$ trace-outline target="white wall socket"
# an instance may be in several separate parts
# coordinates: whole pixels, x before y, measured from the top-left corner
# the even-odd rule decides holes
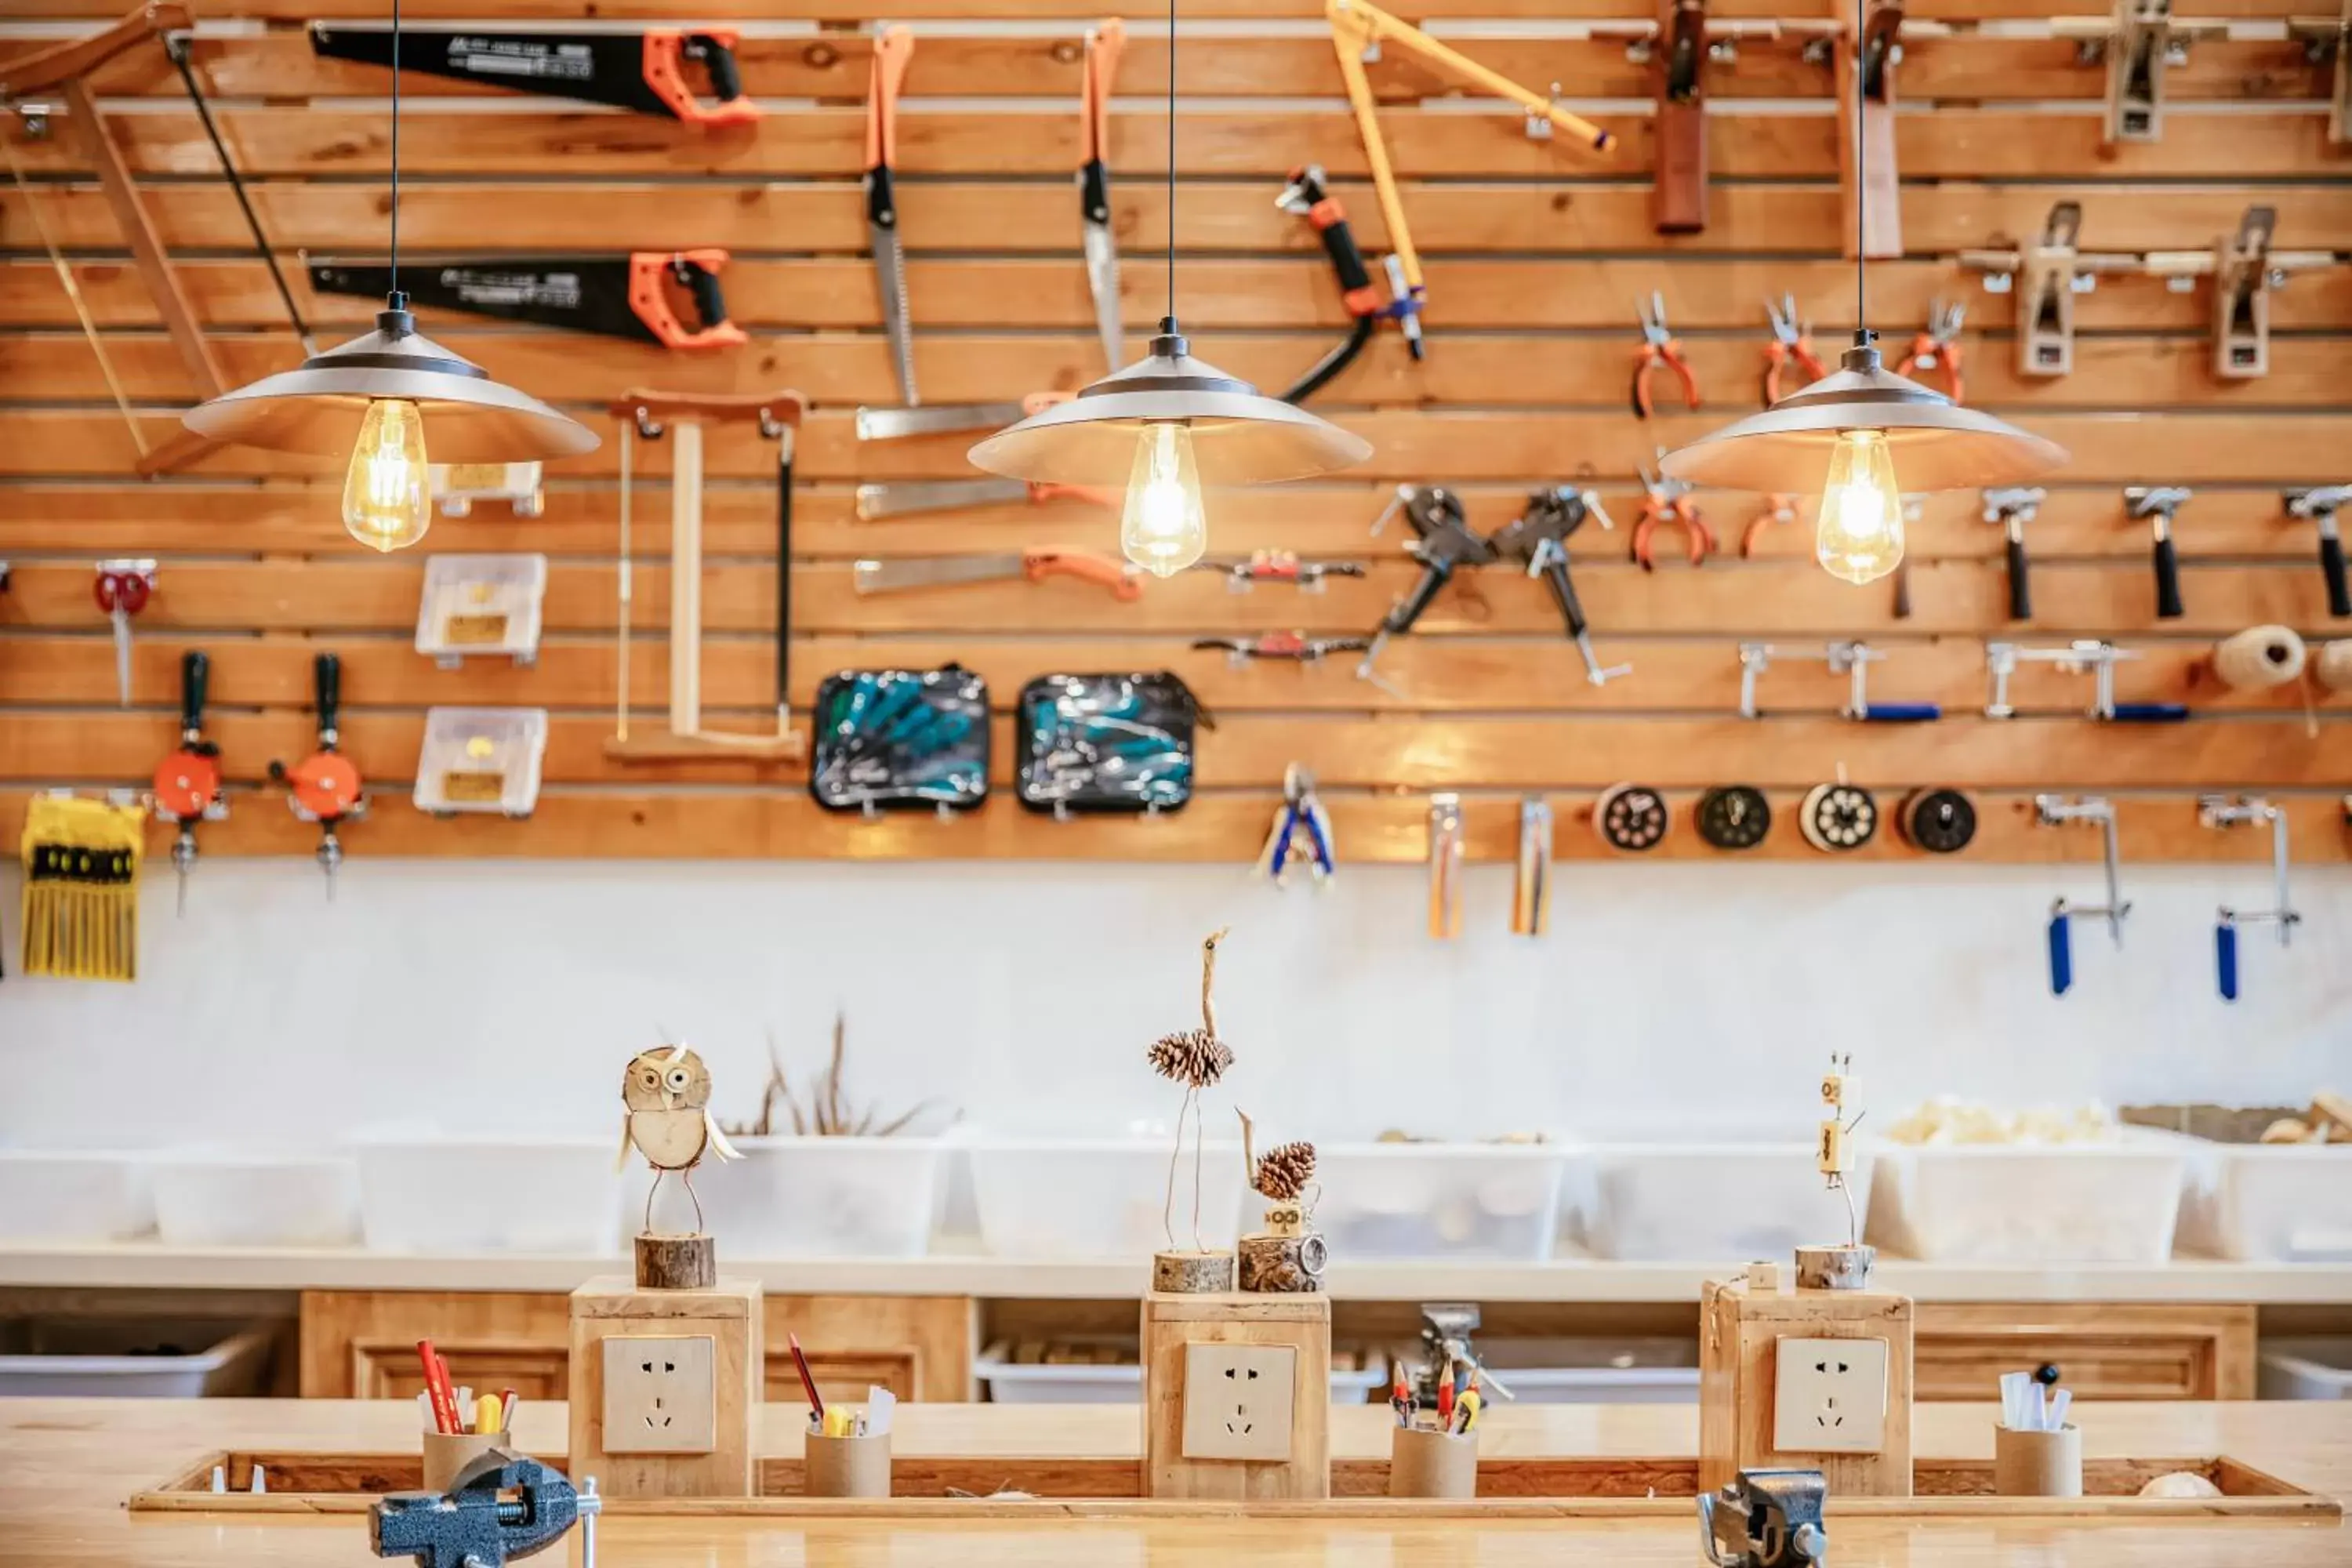
[[[1183,1386],[1182,1456],[1186,1458],[1285,1462],[1290,1458],[1297,1353],[1296,1347],[1187,1342]]]
[[[1783,1337],[1777,1341],[1773,1449],[1782,1453],[1878,1453],[1884,1448],[1888,1386],[1888,1342],[1883,1339],[1815,1339]]]
[[[603,1339],[603,1447],[614,1454],[707,1454],[716,1448],[715,1341],[710,1335],[647,1337],[609,1336]]]

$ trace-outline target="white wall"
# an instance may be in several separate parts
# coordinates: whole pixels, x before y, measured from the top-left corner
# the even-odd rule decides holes
[[[1241,1058],[1229,1084],[1270,1135],[1366,1136],[1391,1124],[1442,1135],[1710,1121],[1811,1131],[1813,1074],[1829,1050],[1852,1050],[1883,1118],[1936,1090],[2006,1102],[2156,1099],[2301,1101],[2317,1083],[2352,1084],[2352,871],[2305,871],[2296,884],[2306,921],[2291,952],[2249,934],[2244,1001],[2227,1006],[2212,992],[2210,925],[2217,900],[2267,901],[2264,874],[2126,868],[2136,910],[2120,956],[2096,927],[2078,926],[2076,992],[2052,999],[2042,968],[2043,914],[2053,892],[2095,897],[2096,868],[1693,864],[1562,866],[1550,936],[1532,942],[1507,935],[1507,870],[1474,873],[1465,941],[1428,942],[1418,868],[1348,868],[1332,889],[1275,892],[1230,868],[1053,866],[371,862],[360,847],[331,907],[309,862],[205,862],[176,921],[168,869],[149,879],[140,982],[130,986],[29,980],[16,973],[16,885],[0,882],[10,973],[0,984],[0,1142],[321,1140],[371,1121],[431,1116],[449,1128],[614,1128],[619,1067],[666,1026],[702,1049],[719,1077],[723,1116],[753,1110],[771,1026],[799,1070],[820,1063],[834,1007],[849,1009],[853,1090],[897,1105],[935,1095],[986,1125],[1106,1131],[1172,1112],[1171,1095],[1141,1064],[1151,1037],[1195,1021],[1198,939],[1222,922],[1235,928],[1220,966],[1221,1026]]]

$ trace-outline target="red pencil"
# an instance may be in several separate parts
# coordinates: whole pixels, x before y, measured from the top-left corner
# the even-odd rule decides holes
[[[441,1362],[430,1338],[418,1341],[417,1348],[423,1368],[424,1379],[438,1432],[446,1435],[459,1432],[454,1391],[449,1383],[446,1367]]]
[[[824,1407],[815,1384],[806,1357],[794,1334],[788,1331],[788,1341],[793,1360],[811,1407],[813,1424],[822,1424]]]

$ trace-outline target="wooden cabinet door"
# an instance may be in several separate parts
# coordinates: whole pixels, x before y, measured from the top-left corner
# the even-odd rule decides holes
[[[2066,1385],[2085,1400],[2204,1400],[2252,1398],[2254,1384],[2255,1309],[2249,1305],[2147,1303],[1920,1303],[1916,1317],[1915,1392],[1919,1400],[1998,1401],[2000,1373],[2055,1363]]]
[[[886,1387],[900,1399],[927,1402],[970,1401],[977,1316],[971,1298],[772,1296],[767,1298],[764,1321],[768,1399],[787,1404],[805,1403],[787,1335],[798,1337],[822,1395],[829,1401],[862,1402],[869,1384]]]

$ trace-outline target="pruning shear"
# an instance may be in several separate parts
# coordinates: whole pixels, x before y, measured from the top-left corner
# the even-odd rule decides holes
[[[1654,570],[1652,538],[1660,521],[1672,521],[1681,527],[1686,536],[1688,562],[1695,566],[1701,564],[1706,555],[1717,548],[1716,538],[1689,495],[1690,484],[1636,466],[1646,492],[1640,517],[1632,532],[1632,558],[1646,572]]]
[[[1916,371],[1943,370],[1953,403],[1964,403],[1963,369],[1963,349],[1958,339],[1965,316],[1965,302],[1937,300],[1932,304],[1928,327],[1915,336],[1907,354],[1897,367],[1898,374],[1908,376]]]
[[[1671,368],[1680,382],[1686,406],[1696,410],[1700,405],[1700,395],[1696,375],[1668,328],[1661,291],[1653,290],[1647,301],[1636,301],[1643,343],[1636,352],[1632,384],[1632,401],[1636,416],[1646,419],[1653,416],[1653,402],[1649,387],[1650,375],[1662,363]]]
[[[1811,341],[1809,326],[1800,320],[1792,294],[1784,294],[1778,305],[1768,297],[1765,301],[1773,336],[1765,350],[1765,367],[1762,382],[1763,403],[1769,408],[1781,398],[1781,379],[1785,367],[1792,359],[1806,371],[1810,379],[1818,380],[1827,373]]]

